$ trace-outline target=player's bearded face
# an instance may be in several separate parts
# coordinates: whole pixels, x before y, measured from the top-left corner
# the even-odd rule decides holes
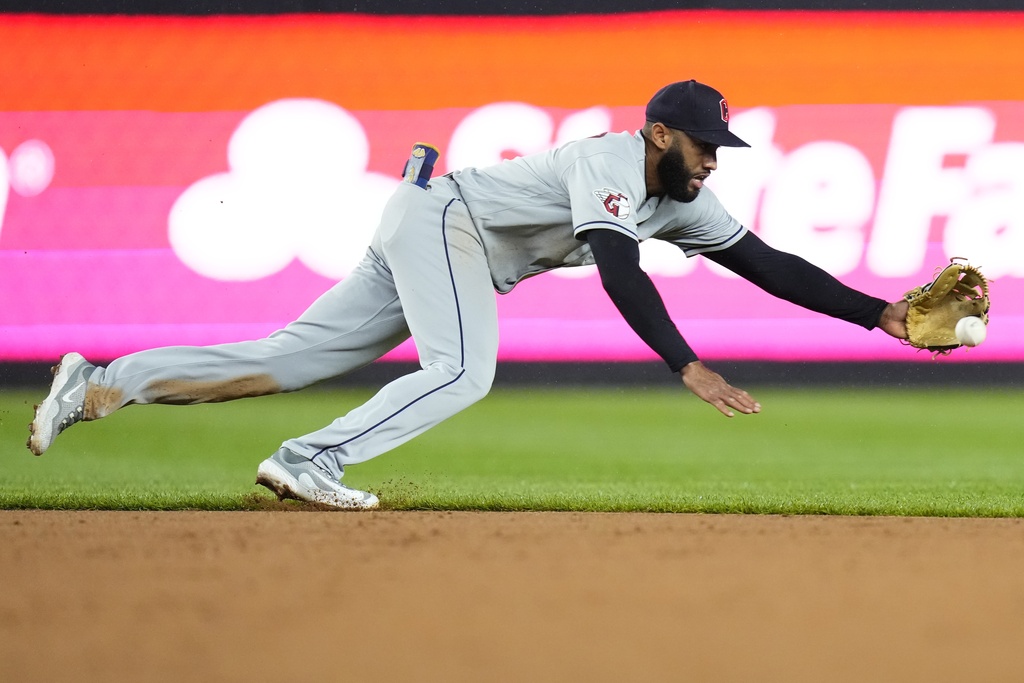
[[[677,143],[668,148],[658,163],[657,170],[661,185],[668,197],[679,202],[688,203],[696,199],[700,191],[700,183],[695,187],[691,187],[693,181],[697,174],[691,173],[684,157],[681,145]]]

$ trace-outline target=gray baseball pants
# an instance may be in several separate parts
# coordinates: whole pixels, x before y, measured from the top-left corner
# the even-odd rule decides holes
[[[118,359],[93,373],[86,402],[86,419],[98,419],[128,404],[196,404],[294,391],[365,366],[412,335],[420,358],[421,369],[387,384],[369,401],[317,431],[284,442],[284,446],[321,464],[340,478],[345,465],[363,462],[402,444],[487,395],[493,381],[498,341],[495,293],[480,237],[453,181],[440,177],[426,190],[403,182],[386,206],[380,224],[365,258],[349,276],[322,295],[294,322],[264,339],[203,347],[167,347],[139,352]]]

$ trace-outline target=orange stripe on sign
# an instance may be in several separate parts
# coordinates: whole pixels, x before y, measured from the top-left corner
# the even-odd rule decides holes
[[[947,104],[980,100],[1024,100],[1024,13],[876,13],[680,11],[606,16],[515,18],[378,17],[359,15],[252,17],[53,17],[29,15],[0,15],[0,42],[7,57],[0,66],[0,111],[145,109],[161,111],[247,110],[282,97],[317,97],[354,109],[421,109],[476,106],[500,100],[519,100],[545,106],[634,105],[644,103],[661,84],[692,77],[716,86],[738,107],[803,103]]]

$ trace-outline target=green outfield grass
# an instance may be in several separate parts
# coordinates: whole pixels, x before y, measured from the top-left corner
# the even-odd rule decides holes
[[[727,419],[682,390],[668,389],[496,389],[487,399],[397,450],[347,471],[346,483],[378,493],[385,509],[550,510],[857,514],[1024,517],[1024,391],[935,389],[930,391],[849,389],[752,391],[765,407],[761,415]],[[367,399],[369,392],[313,389],[302,393],[202,406],[131,406],[106,419],[73,427],[40,459],[24,449],[32,405],[46,390],[35,392],[0,392],[0,508],[205,509],[217,510],[275,508],[271,494],[253,484],[257,464],[288,437],[318,428]]]

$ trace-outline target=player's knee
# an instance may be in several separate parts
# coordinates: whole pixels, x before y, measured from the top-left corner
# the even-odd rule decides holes
[[[478,368],[471,370],[467,368],[463,378],[467,382],[464,390],[469,404],[474,403],[485,397],[489,392],[493,383],[495,372],[493,364],[489,367]]]
[[[433,363],[428,369],[440,373],[445,376],[445,385],[447,392],[452,398],[460,403],[462,408],[469,406],[486,396],[489,392],[494,378],[495,370],[493,364],[488,365],[464,367],[451,365],[446,363]]]

